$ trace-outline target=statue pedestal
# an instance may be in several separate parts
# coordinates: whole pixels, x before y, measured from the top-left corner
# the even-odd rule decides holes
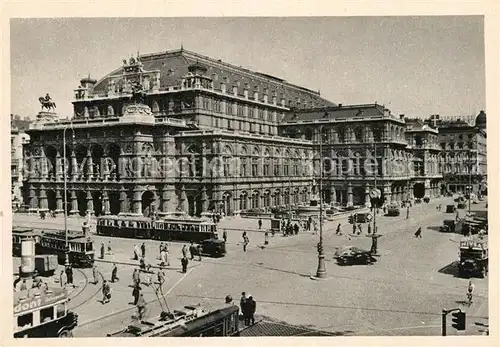
[[[125,107],[123,115],[120,119],[120,123],[147,123],[154,124],[155,122],[154,116],[149,106],[142,104],[130,104]]]
[[[37,114],[37,118],[36,121],[30,124],[29,128],[31,129],[35,129],[42,128],[43,124],[46,123],[57,123],[59,122],[59,118],[57,114],[58,113],[53,112],[41,111]]]

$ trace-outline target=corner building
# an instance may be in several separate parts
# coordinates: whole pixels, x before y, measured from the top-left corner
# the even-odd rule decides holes
[[[65,207],[69,214],[111,214],[130,213],[147,215],[156,210],[160,215],[182,211],[194,216],[209,211],[220,211],[231,214],[244,209],[263,208],[308,202],[311,195],[313,142],[309,139],[292,138],[279,135],[279,124],[291,110],[336,106],[315,92],[271,76],[255,72],[181,49],[158,54],[144,55],[124,60],[122,66],[98,81],[91,78],[82,79],[79,87],[75,89],[74,114],[71,120],[42,117],[29,127],[30,144],[25,153],[29,164],[25,198],[31,209],[52,210],[61,213]],[[67,163],[68,205],[63,207],[63,160]],[[66,139],[65,152],[63,146],[63,134]]]

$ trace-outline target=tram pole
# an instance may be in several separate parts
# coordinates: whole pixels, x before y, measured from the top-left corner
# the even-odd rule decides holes
[[[323,125],[321,125],[319,129],[320,137],[319,149],[320,153],[320,173],[319,192],[320,212],[319,221],[320,227],[319,225],[320,238],[318,246],[318,266],[316,276],[318,278],[326,278],[327,276],[326,268],[325,263],[325,257],[323,251],[323,162],[323,154],[322,150],[323,134]]]
[[[63,130],[63,170],[64,192],[64,221],[65,243],[65,265],[68,266],[69,264],[69,255],[68,238],[67,215],[68,206],[67,205],[67,168],[66,145],[66,131],[68,127],[67,125]],[[73,140],[75,137],[74,130],[71,125],[71,129],[73,133]]]

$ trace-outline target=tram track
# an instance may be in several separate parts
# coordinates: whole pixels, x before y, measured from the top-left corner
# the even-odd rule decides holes
[[[82,302],[70,308],[73,310],[75,310],[80,307],[86,304],[91,300],[96,297],[98,293],[102,291],[102,283],[95,292],[94,294],[93,294],[88,298]],[[76,269],[84,276],[85,280],[85,284],[83,288],[74,296],[71,298],[70,296],[70,302],[75,298],[76,298],[88,287],[89,281],[88,276],[80,269]],[[99,270],[98,273],[101,278],[101,283],[105,282],[104,281],[104,277],[103,275]]]

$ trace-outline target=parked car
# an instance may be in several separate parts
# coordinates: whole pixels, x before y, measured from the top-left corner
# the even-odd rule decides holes
[[[207,255],[213,257],[220,257],[225,256],[226,252],[225,242],[222,240],[221,240],[213,238],[202,241],[198,244],[201,246],[201,254],[203,255]],[[198,255],[198,252],[196,250],[195,255]]]

